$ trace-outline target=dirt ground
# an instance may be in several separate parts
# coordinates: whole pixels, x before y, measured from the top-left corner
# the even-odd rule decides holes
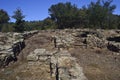
[[[83,68],[83,70],[85,74],[88,79],[89,80],[120,80],[120,56],[118,56],[115,54],[114,54],[111,52],[105,49],[102,50],[98,49],[100,50],[96,49],[98,50],[94,49],[76,49],[74,50],[75,49],[71,50],[72,57],[73,56],[75,56],[77,58],[78,62]]]
[[[55,78],[51,78],[49,74],[49,70],[45,70],[44,68],[49,66],[44,66],[44,64],[36,64],[34,68],[33,67],[33,66],[28,65],[28,63],[26,59],[26,56],[35,49],[38,48],[44,48],[48,50],[54,50],[54,45],[51,41],[51,37],[50,36],[55,33],[51,33],[47,32],[45,33],[39,33],[30,38],[25,41],[26,46],[19,55],[18,58],[18,60],[19,61],[10,63],[7,67],[0,69],[0,80],[55,80]],[[120,55],[119,55],[116,53],[112,52],[107,49],[99,49],[97,48],[93,49],[89,48],[83,49],[85,48],[76,47],[78,48],[70,48],[68,49],[72,56],[76,57],[77,59],[77,61],[83,69],[85,75],[88,79],[89,80],[120,80]],[[40,67],[38,66],[42,66],[42,68]]]

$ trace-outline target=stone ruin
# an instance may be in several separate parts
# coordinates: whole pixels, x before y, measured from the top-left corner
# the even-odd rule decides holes
[[[40,64],[44,65],[48,66],[46,65],[50,66],[46,68],[48,69],[49,67],[49,75],[53,78],[55,79],[53,80],[87,80],[87,79],[84,74],[82,70],[82,66],[81,68],[80,65],[77,63],[75,58],[71,56],[69,52],[66,50],[57,50],[50,52],[52,51],[48,51],[45,49],[36,49],[27,56],[28,64],[30,63],[31,66],[31,64],[34,65],[36,61],[38,65],[39,64],[42,63]],[[41,67],[40,65],[39,67]]]
[[[63,30],[46,30],[52,33],[53,32],[56,34],[52,34],[51,37],[53,42],[51,43],[54,43],[54,47],[59,49],[62,48],[70,48],[74,47],[75,49],[75,47],[88,48],[96,48],[94,47],[101,48],[106,48],[112,51],[117,52],[119,53],[120,51],[120,30],[104,30],[96,29],[98,30],[84,29],[67,29]],[[25,46],[25,44],[24,40],[28,38],[37,33],[39,32],[37,31],[28,31],[30,32],[18,33],[1,33],[0,36],[0,66],[5,65],[6,65],[12,60],[16,60],[16,57]],[[39,31],[42,32],[47,32],[45,31]]]
[[[120,52],[120,35],[115,35],[117,36],[111,36],[107,38],[108,42],[109,40],[107,48],[112,51],[116,52]]]
[[[36,49],[27,56],[28,64],[31,68],[31,66],[35,66],[42,67],[41,70],[43,69],[44,70],[47,72],[48,72],[49,77],[50,77],[54,78],[51,80],[87,80],[87,78],[85,77],[81,67],[80,66],[77,62],[75,58],[71,56],[67,49],[72,48],[77,48],[75,47],[82,48],[93,48],[91,49],[98,48],[105,48],[110,50],[114,52],[120,53],[120,30],[103,30],[97,29],[99,30],[81,29],[67,29],[63,30],[46,30],[51,33],[55,33],[50,35],[51,39],[51,43],[55,44],[54,45],[54,49],[52,52],[50,49],[50,51],[44,48],[45,49]],[[39,32],[37,31],[30,31],[32,32],[16,33],[5,33],[0,35],[0,66],[5,66],[11,61],[16,60],[18,55],[20,52],[25,46],[25,41],[23,40],[27,39],[37,33]],[[39,31],[42,33],[47,32],[45,31]]]
[[[18,60],[17,59],[17,57],[18,55],[25,46],[25,44],[24,40],[27,38],[28,38],[33,35],[37,33],[39,31],[29,31],[31,32],[17,33],[1,33],[0,38],[0,67],[3,66],[5,66],[9,64],[9,62],[14,61]]]
[[[119,53],[120,51],[120,30],[103,30],[97,29],[99,30],[83,29],[64,29],[66,30],[56,31],[55,35],[52,35],[52,37],[56,39],[54,39],[55,47],[59,48],[63,48],[78,47],[76,46],[83,48],[106,48],[112,51],[117,52]]]
[[[53,40],[56,48],[62,48],[60,47],[65,48],[72,46],[72,45],[74,42],[74,38],[71,33],[70,35],[69,32],[65,31],[59,31],[54,34],[56,35],[52,35],[52,38],[55,40]]]

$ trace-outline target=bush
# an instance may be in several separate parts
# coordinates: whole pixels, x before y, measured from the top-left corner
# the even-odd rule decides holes
[[[1,26],[1,32],[13,32],[14,30],[13,26],[9,24],[5,24]]]

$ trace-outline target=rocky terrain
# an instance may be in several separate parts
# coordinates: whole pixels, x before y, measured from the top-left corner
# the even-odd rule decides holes
[[[120,63],[120,30],[104,30],[96,29],[98,30],[84,29],[66,29],[64,30],[49,30],[35,31],[20,33],[0,33],[0,67],[1,65],[0,74],[0,80],[119,80],[120,78],[120,67],[119,69]]]

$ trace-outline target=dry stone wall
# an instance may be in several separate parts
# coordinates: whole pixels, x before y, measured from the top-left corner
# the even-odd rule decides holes
[[[73,35],[68,32],[69,31],[64,30],[66,31],[59,31],[55,33],[56,34],[52,36],[54,40],[55,47],[58,48],[66,48],[72,46],[72,45],[74,42],[74,37],[72,36]]]
[[[51,72],[49,72],[51,77],[55,78],[55,80],[87,80],[87,79],[84,74],[82,70],[82,66],[81,68],[80,65],[77,63],[75,58],[71,56],[69,52],[66,50],[57,50],[50,52],[52,51],[48,51],[45,49],[35,49],[34,51],[27,56],[28,63],[31,62],[37,62],[45,64],[49,66],[49,71]]]
[[[17,59],[17,56],[20,52],[25,46],[25,44],[24,40],[33,35],[37,33],[39,31],[29,31],[31,32],[17,33],[1,33],[0,38],[0,67],[5,66],[9,64],[9,62],[14,61],[18,60]]]
[[[103,49],[104,48],[109,49],[111,51],[115,52],[120,53],[120,46],[119,48],[120,42],[120,30],[109,30],[95,29],[97,30],[89,29],[67,29],[63,30],[51,30],[43,31],[43,33],[48,32],[51,34],[52,39],[52,43],[54,43],[54,47],[59,49],[63,49],[76,48],[76,47],[81,48],[85,48],[88,49],[86,48],[90,49],[88,48],[94,49],[99,48]]]
[[[98,48],[105,48],[115,52],[120,53],[120,31],[118,30],[101,30],[79,29],[67,29],[63,30],[54,30],[40,31],[41,32],[37,35],[40,37],[39,35],[44,36],[45,39],[47,37],[43,35],[48,35],[46,34],[41,34],[47,32],[52,34],[49,34],[50,42],[53,44],[48,45],[47,48],[46,47],[39,49],[35,49],[34,51],[30,52],[28,56],[27,57],[28,63],[26,71],[33,71],[33,75],[35,71],[35,73],[38,74],[41,72],[41,75],[43,72],[46,76],[44,80],[50,80],[52,77],[52,80],[87,80],[87,79],[84,74],[83,71],[82,67],[77,63],[76,58],[72,57],[68,51],[67,50],[67,49],[72,48],[76,48],[76,47],[80,48],[84,48],[88,49],[92,48],[92,49],[97,47]],[[0,66],[5,66],[9,64],[9,62],[18,60],[17,59],[17,57],[22,49],[25,47],[25,39],[27,39],[35,34],[39,33],[38,32],[38,31],[30,31],[32,32],[16,33],[1,33],[0,38]],[[37,80],[34,78],[30,80]],[[45,44],[48,42],[46,41],[44,44]],[[48,47],[51,47],[52,45],[52,49]],[[26,79],[24,80],[28,80],[30,79]]]
[[[108,49],[115,52],[119,52],[120,54],[120,34],[118,35],[111,36],[107,38],[108,42],[108,46],[107,44]]]
[[[50,30],[40,31],[41,33],[45,33],[47,32],[51,33],[50,36],[52,40],[51,40],[54,45],[54,48],[57,48],[59,50],[66,48],[73,48],[77,47],[82,48],[106,48],[110,50],[115,52],[120,53],[120,30],[103,30],[99,29],[95,30],[89,29],[66,29],[64,30]],[[16,57],[25,46],[25,44],[24,40],[27,39],[33,35],[37,33],[38,33],[38,31],[29,31],[31,32],[17,33],[1,33],[0,36],[0,66],[6,65],[12,60],[16,60]],[[35,57],[34,57],[35,59],[37,58]],[[43,58],[42,56],[41,58]]]
[[[107,48],[112,51],[119,52],[120,52],[120,30],[103,30],[99,29],[95,30],[87,29],[64,29],[66,30],[61,30],[55,31],[55,33],[56,34],[52,35],[54,43],[56,48],[68,48],[73,47],[88,48]]]

